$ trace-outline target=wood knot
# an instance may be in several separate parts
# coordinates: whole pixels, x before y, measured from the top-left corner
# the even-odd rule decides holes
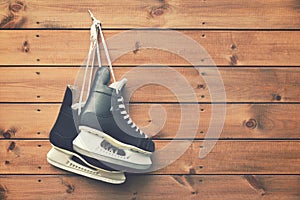
[[[257,126],[257,121],[254,119],[249,119],[248,121],[244,122],[244,124],[247,128],[252,129],[256,128]]]
[[[26,7],[26,6],[23,0],[13,0],[15,1],[11,1],[11,2],[8,6],[8,10],[6,15],[2,15],[5,17],[0,21],[0,28],[20,28],[26,21],[27,20],[25,16],[23,16],[24,11],[25,13]]]
[[[136,200],[137,198],[137,196],[138,192],[133,192],[133,198],[132,196],[131,200]]]
[[[196,174],[196,170],[194,168],[190,168],[189,170],[189,174]]]
[[[260,193],[261,196],[264,196],[267,192],[264,186],[263,185],[255,176],[251,175],[244,175],[244,177],[251,186],[259,193]]]
[[[75,186],[73,185],[67,185],[67,187],[66,192],[69,193],[73,193],[75,189]]]
[[[135,49],[133,51],[134,55],[135,53],[136,55],[139,50],[141,46],[139,42],[137,41],[135,44]]]
[[[3,198],[3,200],[7,199],[7,188],[3,185],[0,184],[0,199],[2,200]]]
[[[29,46],[29,42],[28,41],[24,41],[23,43],[22,50],[23,52],[28,53],[30,50]]]
[[[10,139],[11,137],[11,133],[8,131],[6,131],[2,134],[5,139]]]
[[[9,139],[13,136],[14,136],[17,131],[17,128],[15,127],[11,127],[11,128],[5,131],[6,130],[2,129],[0,130],[0,134],[2,134],[2,135],[5,139]]]
[[[159,16],[163,14],[164,12],[162,8],[157,8],[159,9],[155,9],[153,12],[154,15]]]
[[[232,55],[230,58],[230,64],[232,65],[236,65],[238,60],[238,56],[236,55]]]
[[[61,179],[61,183],[66,187],[66,192],[69,193],[73,193],[75,189],[75,186],[74,185],[64,181],[65,180]],[[41,166],[39,166],[39,169],[41,169]]]
[[[150,13],[149,13],[151,17],[157,16],[161,16],[162,15],[168,10],[169,6],[168,4],[164,3],[164,4],[158,7],[155,7],[155,6],[151,8]]]
[[[9,151],[13,151],[15,149],[16,145],[17,144],[13,141],[14,142],[11,142],[7,150]]]
[[[205,85],[203,84],[198,84],[197,87],[199,89],[205,89]]]
[[[25,5],[23,1],[17,0],[18,1],[11,2],[9,6],[9,10],[14,13],[16,13],[22,10],[25,10]]]

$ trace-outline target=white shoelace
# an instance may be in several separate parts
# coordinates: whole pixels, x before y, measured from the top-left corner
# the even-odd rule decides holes
[[[89,96],[89,92],[90,92],[94,65],[95,55],[96,53],[98,63],[98,67],[102,66],[100,54],[100,50],[98,40],[98,36],[100,33],[101,40],[106,58],[108,63],[113,80],[113,83],[116,83],[116,81],[111,61],[108,50],[102,30],[101,26],[101,22],[95,18],[91,11],[89,9],[89,12],[93,22],[90,29],[90,46],[87,61],[85,70],[84,75],[83,82],[80,95],[78,110],[78,115],[80,115],[83,102],[83,97],[85,86],[87,74],[88,73],[89,63],[91,62],[91,58],[92,56],[91,70],[90,68],[89,81],[87,91],[87,96]],[[138,127],[132,120],[126,110],[123,97],[121,96],[122,97],[118,98],[119,108],[122,109],[121,114],[125,120],[128,120],[127,123],[129,126],[142,136],[146,138],[147,138],[147,135],[142,132]],[[121,89],[117,88],[116,87],[117,95]]]
[[[100,50],[98,40],[98,35],[100,34],[101,39],[103,47],[106,57],[111,73],[113,80],[113,82],[117,82],[116,81],[111,61],[108,50],[103,33],[102,34],[101,22],[95,18],[91,11],[89,9],[89,12],[93,22],[90,29],[90,44],[88,56],[85,69],[82,86],[79,100],[79,104],[78,115],[80,115],[81,111],[82,104],[85,86],[89,65],[91,61],[92,56],[92,60],[90,72],[88,85],[87,92],[87,96],[88,98],[91,86],[91,85],[93,73],[95,54],[97,55],[98,67],[102,67],[101,59],[100,54]]]
[[[135,129],[135,132],[139,133],[139,134],[145,138],[147,138],[146,134],[143,133],[139,128],[132,120],[126,110],[123,97],[121,95],[117,100],[119,104],[118,105],[119,109],[123,109],[120,111],[121,115],[123,115],[124,120],[127,120],[127,124],[133,129]]]
[[[91,31],[91,38],[98,44],[98,33],[97,31],[99,31],[103,47],[106,57],[111,73],[113,80],[113,82],[117,82],[116,81],[110,57],[106,43],[104,36],[102,31],[101,24],[100,20],[97,20],[94,16],[90,10],[89,11],[89,12],[93,21],[93,26],[92,24]],[[99,59],[100,57],[99,45],[98,45],[97,46],[97,55]],[[92,31],[93,28],[92,27],[95,27],[95,30]]]

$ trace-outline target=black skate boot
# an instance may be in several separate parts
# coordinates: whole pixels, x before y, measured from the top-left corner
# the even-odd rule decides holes
[[[79,125],[80,133],[73,142],[74,148],[77,152],[100,160],[106,162],[134,169],[148,169],[152,164],[150,156],[155,149],[154,142],[143,133],[132,121],[126,111],[122,96],[121,95],[121,90],[126,82],[126,79],[114,83],[110,86],[107,86],[110,80],[110,73],[107,67],[102,67],[97,70],[93,84],[86,103],[81,114],[81,120]],[[110,148],[110,144],[118,148],[118,150],[114,150]]]
[[[97,160],[80,154],[74,151],[72,142],[78,134],[73,116],[78,117],[72,114],[76,112],[71,108],[73,95],[71,90],[69,86],[68,86],[65,92],[63,103],[62,103],[58,117],[50,133],[50,141],[53,147],[47,154],[47,161],[51,164],[59,168],[78,174],[94,179],[114,184],[120,184],[124,182],[126,178],[123,172],[116,171],[108,167]]]

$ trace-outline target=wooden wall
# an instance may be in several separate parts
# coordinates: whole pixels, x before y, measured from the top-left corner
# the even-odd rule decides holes
[[[125,0],[72,1],[10,0],[1,0],[0,5],[0,132],[0,199],[172,199],[300,199],[300,104],[300,0],[267,0],[263,1],[221,0]],[[119,186],[106,184],[68,173],[53,167],[46,162],[46,154],[50,148],[48,134],[56,118],[66,85],[73,83],[78,69],[87,55],[89,44],[89,28],[91,21],[87,12],[88,8],[92,10],[95,16],[101,20],[106,38],[132,28],[158,27],[174,29],[193,38],[207,50],[218,67],[223,79],[227,97],[225,125],[219,140],[209,155],[202,159],[197,158],[209,126],[211,106],[208,89],[203,81],[198,79],[193,70],[185,61],[169,53],[142,49],[129,53],[114,62],[117,78],[135,66],[149,62],[172,66],[189,80],[197,95],[201,114],[201,118],[195,140],[184,154],[176,161],[165,168],[150,174],[128,175],[126,183]],[[165,146],[175,135],[178,125],[179,106],[173,96],[162,88],[152,86],[140,90],[135,95],[130,106],[131,114],[137,124],[144,125],[149,122],[148,110],[152,104],[161,104],[168,112],[168,119],[163,130],[154,137],[158,148]],[[182,138],[178,143],[190,138]]]

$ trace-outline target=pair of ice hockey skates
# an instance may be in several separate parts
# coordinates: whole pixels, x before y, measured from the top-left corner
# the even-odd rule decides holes
[[[127,81],[126,79],[116,82],[114,76],[109,56],[106,49],[107,58],[110,64],[110,69],[106,67],[101,67],[100,61],[94,76],[93,82],[88,91],[87,98],[84,104],[81,102],[73,105],[74,91],[70,86],[67,87],[58,117],[50,133],[50,141],[53,147],[47,154],[47,159],[49,163],[59,168],[78,174],[95,179],[115,184],[123,183],[125,179],[124,171],[144,170],[149,168],[152,164],[151,155],[155,148],[154,142],[143,133],[135,124],[127,113],[122,95],[122,90]],[[99,21],[91,15],[94,23],[91,28],[91,47],[98,46],[97,34],[100,33],[103,40],[103,37]],[[114,82],[108,86],[110,79],[110,71],[111,70]],[[92,49],[90,48],[89,56]]]
[[[125,83],[125,79],[107,86],[110,79],[110,74],[108,68],[102,67],[97,69],[94,81],[88,98],[82,109],[80,116],[76,116],[78,107],[72,107],[73,98],[72,91],[69,85],[66,90],[63,102],[57,119],[50,133],[50,141],[53,147],[46,156],[49,163],[59,168],[95,179],[116,184],[122,183],[126,180],[123,172],[127,169],[145,170],[150,167],[152,163],[150,157],[155,148],[153,141],[144,134],[134,123],[126,111],[121,91]],[[80,117],[79,130],[79,135],[76,126],[74,118]]]

